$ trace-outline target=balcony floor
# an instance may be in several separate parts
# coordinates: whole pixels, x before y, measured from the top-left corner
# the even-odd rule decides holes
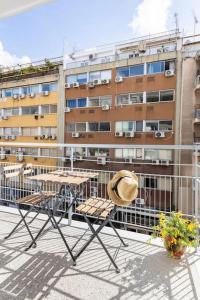
[[[156,242],[150,245],[147,242],[149,236],[130,232],[122,232],[127,238],[129,244],[128,248],[119,247],[119,240],[114,236],[110,235],[110,229],[106,229],[106,234],[101,234],[111,253],[116,255],[116,260],[121,270],[121,274],[116,274],[106,255],[96,240],[91,245],[87,251],[78,259],[76,267],[72,266],[62,241],[55,230],[48,231],[48,233],[39,240],[37,248],[24,252],[25,245],[29,239],[24,229],[8,240],[3,240],[3,238],[13,227],[19,219],[18,215],[5,212],[4,208],[0,206],[0,300],[38,299],[65,300],[69,299],[78,300],[101,300],[156,299],[200,299],[200,252],[190,254],[186,254],[185,258],[181,260],[176,260],[168,258],[163,248]],[[67,226],[63,227],[63,232],[68,236],[68,240],[71,246],[83,232],[84,223],[74,222],[71,227]],[[35,233],[44,221],[36,220],[31,227]]]

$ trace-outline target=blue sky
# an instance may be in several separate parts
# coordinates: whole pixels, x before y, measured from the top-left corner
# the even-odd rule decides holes
[[[54,57],[62,55],[64,44],[67,51],[74,49],[80,49],[111,42],[123,40],[148,33],[147,31],[161,31],[174,28],[174,12],[176,11],[179,16],[179,23],[182,30],[183,26],[187,32],[193,32],[193,20],[192,11],[194,11],[200,22],[200,8],[199,0],[105,0],[56,0],[48,4],[33,9],[33,10],[19,14],[15,16],[0,20],[0,64],[4,64],[4,52],[14,57],[13,61],[16,62],[18,58],[26,55],[33,60],[48,57]],[[199,24],[197,24],[196,31],[199,29]]]

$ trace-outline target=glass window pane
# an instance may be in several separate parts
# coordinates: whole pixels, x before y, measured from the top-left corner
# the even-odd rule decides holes
[[[98,123],[96,122],[89,122],[88,125],[88,130],[90,131],[94,131],[94,132],[98,131]]]
[[[117,76],[122,77],[120,76],[125,77],[129,77],[129,67],[124,67],[122,68],[118,68],[117,71]]]
[[[145,149],[144,156],[145,159],[148,160],[154,160],[158,159],[158,151],[154,149]]]
[[[115,131],[123,131],[123,122],[121,121],[117,122],[115,122]]]
[[[95,97],[93,98],[89,98],[88,102],[88,106],[95,107],[95,106],[99,106],[99,97]]]
[[[67,132],[75,132],[75,123],[67,123],[66,129],[67,127]]]
[[[78,101],[78,107],[86,107],[86,105],[87,99],[85,98],[79,98]]]
[[[110,122],[100,122],[99,132],[100,131],[110,131]]]
[[[107,79],[111,79],[112,75],[112,74],[111,70],[104,70],[106,71],[101,71],[101,80]]]
[[[130,104],[139,103],[143,103],[143,93],[133,93],[135,94],[130,94]]]
[[[146,131],[157,131],[158,129],[158,121],[146,121]]]
[[[168,90],[166,91],[160,91],[160,101],[173,101],[174,99],[174,91],[172,90]]]
[[[143,75],[144,73],[144,64],[138,64],[140,65],[135,65],[130,67],[130,76],[134,76]]]
[[[26,86],[21,88],[22,94],[29,95],[30,93],[30,86]]]
[[[158,158],[161,160],[170,160],[171,162],[172,158],[172,151],[170,150],[158,150]]]
[[[50,105],[50,113],[57,113],[57,105]]]
[[[72,83],[77,81],[77,76],[75,75],[71,75],[67,76],[67,83],[72,84]]]
[[[87,82],[87,73],[81,73],[83,74],[78,74],[77,77],[76,81],[80,84],[83,84]]]
[[[76,131],[79,132],[86,132],[86,123],[76,123]]]
[[[66,100],[67,106],[67,107],[74,108],[76,107],[76,99],[68,99],[70,100]]]
[[[49,114],[50,113],[50,109],[49,105],[42,105],[41,108],[41,113],[44,114]]]
[[[156,61],[158,62],[147,63],[147,74],[151,74],[164,72],[164,62],[162,61]]]
[[[100,106],[104,105],[108,105],[111,106],[112,104],[112,96],[101,96],[100,99]]]
[[[12,90],[12,94],[15,95],[19,95],[20,93],[20,89],[18,88],[13,88]]]
[[[99,71],[97,72],[90,72],[89,77],[89,81],[93,81],[96,80],[101,79],[101,72]]]
[[[159,92],[150,92],[146,94],[146,99],[147,103],[150,102],[159,102]]]
[[[136,121],[136,131],[143,131],[143,121]]]
[[[119,159],[123,157],[122,154],[122,149],[115,149],[115,158],[118,158]]]
[[[109,149],[99,149],[99,156],[108,157],[109,155]]]
[[[129,94],[125,94],[123,95],[118,95],[117,98],[117,105],[125,105],[129,104]]]
[[[39,92],[39,85],[34,85],[30,86],[30,93],[38,94]]]
[[[172,121],[160,121],[159,124],[159,130],[164,131],[171,131],[172,129]]]
[[[14,94],[12,94],[12,89],[6,89],[4,90],[3,90],[5,98],[6,97],[10,97]]]

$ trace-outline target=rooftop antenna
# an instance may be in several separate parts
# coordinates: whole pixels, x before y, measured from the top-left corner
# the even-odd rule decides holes
[[[177,34],[179,31],[178,17],[178,15],[175,11],[174,15],[175,23],[175,28]]]
[[[193,11],[194,25],[194,36],[196,31],[196,26],[199,22],[196,16],[194,11]]]

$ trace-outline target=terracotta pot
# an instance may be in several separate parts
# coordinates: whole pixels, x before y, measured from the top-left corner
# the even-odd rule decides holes
[[[186,250],[186,246],[184,246],[179,242],[177,240],[176,244],[172,242],[174,240],[169,236],[167,237],[166,237],[164,241],[164,245],[169,254],[169,256],[176,258],[181,258],[184,254]]]

